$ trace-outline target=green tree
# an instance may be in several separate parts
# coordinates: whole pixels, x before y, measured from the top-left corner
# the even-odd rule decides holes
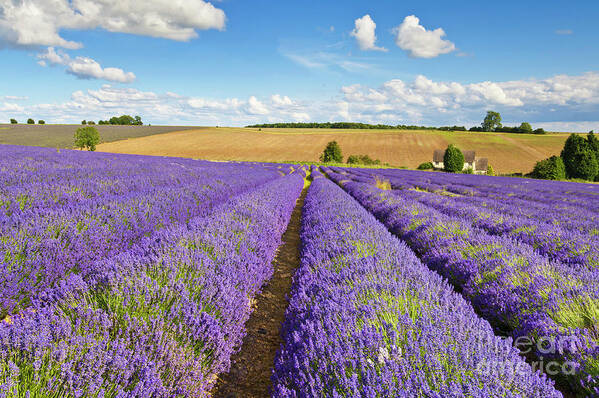
[[[546,134],[545,130],[542,128],[538,128],[533,131],[534,134]]]
[[[492,168],[491,164],[488,164],[487,171],[487,175],[492,176],[496,175],[495,174],[493,167]]]
[[[566,178],[566,172],[564,163],[561,157],[555,156],[550,157],[550,158],[537,162],[533,170],[532,175],[534,178],[552,180],[562,180]]]
[[[416,168],[419,170],[430,170],[434,168],[433,164],[430,162],[424,162],[426,163],[422,163]]]
[[[35,121],[31,118],[30,117],[27,121],[27,124],[35,124]]]
[[[502,121],[500,114],[500,113],[492,111],[488,111],[486,116],[482,124],[481,124],[483,131],[489,132],[501,127],[502,127],[501,121]]]
[[[96,147],[100,140],[99,133],[95,127],[89,126],[78,128],[75,134],[75,147],[82,149],[86,148],[90,151],[95,151]]]
[[[11,120],[10,118],[10,123],[13,124],[18,124],[18,121],[16,119],[12,118]]]
[[[464,165],[464,156],[460,149],[452,144],[450,144],[447,148],[444,155],[444,167],[445,171],[452,172],[462,172]]]
[[[38,124],[43,125],[45,124],[45,121],[44,120],[40,120],[39,119]]]
[[[588,140],[577,134],[571,134],[567,140],[561,153],[562,158],[565,166],[567,178],[578,178],[592,181],[599,173],[599,167],[597,160],[596,153],[593,148],[594,142],[594,138]]]
[[[327,162],[343,163],[343,156],[340,147],[336,141],[330,141],[327,145],[320,157],[321,162]]]
[[[135,122],[132,124],[139,125],[143,125],[143,124],[142,120],[140,116],[135,116]]]
[[[533,132],[532,126],[527,122],[523,122],[518,129],[523,133],[527,133],[529,134]]]
[[[87,121],[86,120],[82,120],[81,124],[83,125],[87,125]]]

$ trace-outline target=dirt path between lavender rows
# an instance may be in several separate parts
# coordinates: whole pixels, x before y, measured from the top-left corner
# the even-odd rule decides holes
[[[246,324],[247,334],[244,340],[240,351],[232,357],[230,373],[220,377],[213,391],[213,398],[248,398],[269,397],[272,370],[276,353],[282,342],[280,331],[288,304],[286,297],[290,290],[293,275],[300,262],[300,232],[302,208],[307,191],[306,187],[302,192],[293,211],[287,229],[282,237],[282,243],[273,262],[274,268],[274,275],[256,298],[256,307]]]

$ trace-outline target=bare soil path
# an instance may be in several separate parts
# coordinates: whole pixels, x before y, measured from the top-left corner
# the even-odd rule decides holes
[[[255,308],[250,318],[246,324],[247,334],[243,341],[241,349],[232,359],[231,368],[229,373],[220,377],[213,391],[213,398],[249,398],[268,397],[271,386],[271,376],[275,355],[282,342],[280,331],[288,304],[286,296],[290,291],[293,275],[300,262],[300,237],[301,215],[307,188],[304,188],[297,202],[286,231],[283,235],[281,245],[274,260],[274,275],[256,298]]]

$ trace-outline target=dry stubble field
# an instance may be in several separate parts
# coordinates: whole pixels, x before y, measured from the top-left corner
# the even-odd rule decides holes
[[[328,141],[335,140],[341,145],[344,157],[353,154],[367,154],[391,165],[414,168],[423,162],[431,160],[434,149],[443,148],[452,143],[464,150],[475,150],[478,157],[487,157],[497,173],[529,172],[537,161],[553,155],[559,155],[568,134],[529,135],[520,134],[463,132],[448,132],[429,130],[422,131],[294,129],[271,129],[235,128],[204,128],[192,130],[179,131],[100,144],[97,150],[105,152],[187,157],[214,160],[267,161],[316,161]]]

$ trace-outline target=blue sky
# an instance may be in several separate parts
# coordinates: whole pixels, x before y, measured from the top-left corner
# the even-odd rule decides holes
[[[79,122],[82,118],[95,120],[123,113],[139,114],[147,122],[157,124],[242,125],[259,122],[348,120],[376,123],[437,125],[478,124],[488,108],[500,111],[507,125],[528,121],[534,125],[556,130],[586,131],[599,126],[599,45],[596,22],[599,18],[599,2],[593,1],[515,1],[490,2],[472,1],[282,1],[124,0],[117,3],[109,0],[0,0],[0,120],[31,117],[49,122]]]

